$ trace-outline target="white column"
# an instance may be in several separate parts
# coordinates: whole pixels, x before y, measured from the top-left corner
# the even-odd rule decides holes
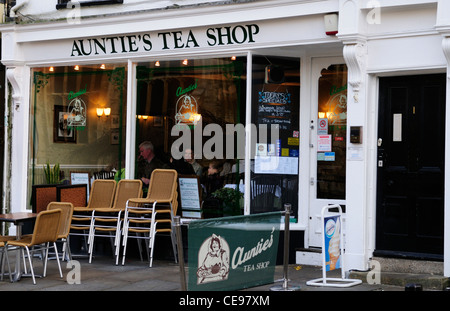
[[[346,247],[346,270],[357,269],[362,270],[367,269],[368,260],[367,243],[368,239],[367,202],[368,193],[367,189],[368,179],[368,125],[366,122],[367,107],[366,92],[367,85],[365,69],[366,47],[365,42],[357,40],[345,42],[343,55],[348,67],[347,115],[347,152],[346,175]],[[362,126],[362,144],[352,144],[350,141],[350,126]],[[354,158],[349,156],[349,150],[357,150],[359,156]]]
[[[446,108],[445,131],[445,171],[444,194],[444,276],[450,277],[450,156],[449,158],[450,152],[450,1],[446,0],[438,0],[436,24],[436,28],[443,36],[442,47],[447,63],[447,75],[446,98]]]
[[[247,60],[246,93],[246,114],[245,127],[246,131],[245,138],[245,175],[244,208],[244,214],[246,215],[250,214],[250,186],[251,178],[250,174],[251,156],[251,148],[252,144],[251,139],[251,118],[252,96],[252,85],[253,81],[252,68],[252,53],[250,50],[247,54]]]
[[[127,109],[126,122],[126,143],[125,152],[126,156],[125,163],[125,175],[127,179],[133,179],[135,174],[135,164],[134,166],[136,155],[135,156],[136,147],[135,149],[136,131],[136,68],[136,64],[128,60],[127,77],[127,101],[126,105]]]
[[[450,157],[447,155],[450,155],[450,36],[445,36],[442,43],[443,48],[447,61],[447,75],[446,98],[446,110],[445,133],[445,170],[444,203],[444,276],[449,277],[450,275]]]
[[[11,136],[7,138],[6,145],[11,147],[11,162],[9,163],[11,170],[11,178],[9,182],[10,196],[10,208],[11,212],[21,212],[25,211],[29,205],[28,192],[28,171],[29,139],[33,139],[29,135],[29,115],[30,108],[29,104],[30,84],[30,71],[28,67],[22,66],[6,67],[6,77],[11,86],[12,91],[9,95],[12,101],[10,113],[11,115]]]

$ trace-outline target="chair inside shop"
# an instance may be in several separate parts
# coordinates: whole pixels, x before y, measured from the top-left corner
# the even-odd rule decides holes
[[[278,210],[281,205],[279,199],[281,196],[281,180],[278,176],[266,175],[257,175],[252,178],[250,183],[251,197],[251,213],[255,213],[270,212],[276,210]]]

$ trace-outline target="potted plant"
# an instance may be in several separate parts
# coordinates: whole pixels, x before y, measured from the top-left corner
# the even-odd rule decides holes
[[[229,215],[227,216],[239,215],[241,214],[240,205],[240,201],[242,197],[243,199],[243,194],[237,189],[227,187],[219,189],[212,193],[212,197],[216,198],[222,202],[223,212],[224,216]]]
[[[42,168],[44,168],[44,172],[47,184],[57,184],[61,183],[60,171],[60,167],[58,163],[51,167],[48,161],[47,164]]]

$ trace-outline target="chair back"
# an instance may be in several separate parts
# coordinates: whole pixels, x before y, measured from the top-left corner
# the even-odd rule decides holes
[[[47,207],[47,210],[61,209],[61,218],[58,233],[58,239],[67,238],[68,234],[69,235],[72,218],[74,208],[72,203],[68,202],[50,202]]]
[[[282,187],[280,178],[273,176],[258,175],[251,179],[250,187],[251,193],[250,191],[251,202],[250,211],[253,213],[267,212],[268,211],[277,210],[274,206],[275,202],[275,198],[281,196],[281,191]]]
[[[36,245],[49,242],[55,242],[58,237],[59,226],[62,212],[61,209],[54,209],[40,212],[37,217],[34,229],[32,236],[31,245]]]
[[[123,179],[118,182],[113,206],[112,207],[116,209],[120,209],[125,210],[126,204],[129,199],[134,198],[142,198],[142,181],[137,179]]]
[[[90,195],[88,204],[88,208],[93,208],[91,209],[100,208],[111,207],[113,203],[116,188],[116,184],[115,180],[101,179],[96,179],[93,183]]]
[[[152,173],[148,190],[147,199],[154,201],[169,201],[173,202],[177,188],[177,171],[172,169],[155,169]]]

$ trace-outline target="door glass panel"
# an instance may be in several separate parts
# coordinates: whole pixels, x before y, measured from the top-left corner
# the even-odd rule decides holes
[[[343,64],[341,65],[332,65],[326,69],[322,70],[319,80],[317,136],[317,198],[324,199],[345,199],[346,165],[346,141],[347,119],[347,66]]]
[[[291,203],[293,221],[297,222],[298,204],[298,189],[299,137],[300,65],[300,60],[296,58],[265,56],[253,56],[253,84],[252,122],[255,126],[257,134],[252,140],[251,152],[252,156],[250,194],[250,213],[259,213],[283,210],[284,203]]]

